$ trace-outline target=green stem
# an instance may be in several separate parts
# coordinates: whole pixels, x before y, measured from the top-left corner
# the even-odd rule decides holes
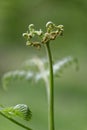
[[[11,118],[7,116],[3,113],[0,111],[0,114],[11,121],[12,122],[22,127],[23,128],[25,128],[27,130],[32,130],[32,129],[22,124]]]
[[[54,130],[54,87],[53,74],[53,68],[52,61],[52,57],[50,49],[49,43],[46,43],[47,55],[48,55],[49,65],[49,76],[50,74],[49,80],[48,93],[48,124],[49,130]]]

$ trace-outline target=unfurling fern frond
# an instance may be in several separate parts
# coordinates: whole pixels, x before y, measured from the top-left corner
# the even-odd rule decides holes
[[[25,128],[27,130],[33,130],[25,125],[22,124],[24,123],[21,123],[14,119],[15,116],[17,116],[27,121],[29,121],[30,120],[32,115],[30,110],[28,106],[24,104],[18,104],[18,105],[10,107],[2,107],[4,106],[0,105],[0,114],[1,115],[9,120],[14,123],[22,127],[23,128]]]
[[[0,112],[4,114],[5,116],[13,118],[13,117],[17,116],[27,121],[29,121],[30,120],[32,115],[30,110],[28,106],[24,104],[17,104],[19,105],[8,107],[0,107]]]
[[[25,62],[22,67],[22,70],[18,70],[9,72],[4,75],[3,78],[3,87],[6,88],[8,86],[9,82],[10,82],[15,79],[20,79],[29,80],[29,81],[33,79],[33,81],[40,81],[42,78],[45,82],[47,87],[48,85],[48,81],[49,71],[47,65],[48,63],[46,59],[32,58],[34,59],[31,59]],[[69,56],[69,57],[64,58],[61,60],[56,62],[53,66],[53,71],[54,75],[56,75],[60,76],[61,72],[66,68],[73,64],[74,63],[76,64],[76,68],[78,68],[78,64],[77,59]]]

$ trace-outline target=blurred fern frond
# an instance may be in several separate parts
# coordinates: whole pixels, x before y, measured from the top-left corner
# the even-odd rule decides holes
[[[48,63],[46,59],[44,59],[34,58],[29,60],[25,62],[24,61],[22,68],[20,70],[16,70],[14,71],[8,72],[5,74],[4,75],[2,79],[3,83],[3,87],[6,88],[11,81],[19,79],[24,80],[22,79],[29,81],[27,80],[31,81],[32,80],[37,82],[41,80],[41,79],[45,81],[47,87],[48,85],[48,75],[49,77]],[[54,62],[53,69],[54,77],[55,75],[60,76],[60,75],[63,71],[64,69],[69,67],[71,65],[75,63],[76,65],[76,69],[78,69],[78,63],[77,59],[69,56],[70,57],[63,58],[63,59],[56,62],[55,64]]]
[[[65,58],[63,58],[63,59],[56,62],[53,67],[54,73],[56,75],[60,77],[61,73],[67,68],[72,65],[75,64],[75,67],[77,71],[79,68],[78,62],[77,58],[74,58],[70,56],[69,56]]]
[[[14,71],[7,72],[6,75],[5,73],[2,79],[3,87],[6,89],[8,85],[11,81],[19,79],[20,80],[24,80],[22,79],[27,80],[31,80],[34,74],[32,73],[34,72],[22,70],[16,70]]]

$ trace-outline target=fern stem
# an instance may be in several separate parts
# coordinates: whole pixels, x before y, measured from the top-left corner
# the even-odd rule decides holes
[[[50,72],[49,76],[50,74],[49,80],[48,93],[48,129],[50,130],[54,130],[54,86],[53,75],[53,71],[52,58],[50,47],[48,41],[46,44],[46,48],[49,62],[49,74]]]
[[[0,111],[0,114],[11,121],[12,122],[22,127],[23,128],[25,128],[27,130],[32,130],[32,129],[24,125],[13,119],[7,116],[3,113]]]

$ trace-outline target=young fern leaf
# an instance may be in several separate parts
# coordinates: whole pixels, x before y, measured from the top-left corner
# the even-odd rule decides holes
[[[5,74],[4,75],[2,79],[3,86],[4,90],[5,88],[6,90],[8,85],[11,81],[20,79],[21,80],[32,80],[34,74],[32,73],[34,72],[23,70],[17,70],[9,72],[8,72]]]
[[[75,58],[69,56],[69,57],[64,58],[61,60],[55,63],[53,67],[53,71],[54,75],[56,75],[60,77],[60,75],[63,71],[64,69],[69,67],[70,65],[75,64],[76,69],[77,71],[79,67],[78,66],[78,60]]]
[[[9,83],[14,80],[18,80],[17,79],[30,81],[32,80],[37,82],[41,80],[41,79],[44,80],[44,81],[47,87],[48,85],[48,80],[49,72],[47,66],[48,63],[46,59],[32,58],[32,59],[25,62],[22,67],[22,70],[17,70],[9,72],[4,75],[2,80],[3,82],[3,87],[6,89]],[[53,71],[54,75],[60,77],[60,76],[64,69],[75,63],[76,65],[76,69],[78,69],[78,63],[77,59],[69,56],[69,57],[64,58],[61,60],[56,62],[53,66]]]
[[[30,120],[32,115],[30,110],[28,106],[24,104],[18,104],[18,105],[10,107],[0,107],[0,112],[4,114],[6,116],[12,118],[17,116],[27,121],[29,121]]]
[[[47,60],[43,59],[42,60],[38,58],[34,58],[31,60],[27,60],[29,61],[24,62],[21,70],[17,70],[5,73],[2,79],[3,87],[5,89],[7,89],[7,87],[11,81],[12,82],[14,80],[19,80],[17,79],[21,80],[25,80],[30,81],[32,80],[35,81],[39,81],[38,78],[38,77],[44,73],[41,72],[45,72],[46,68],[45,70],[45,64],[47,67]],[[47,83],[47,80],[45,76],[46,75],[42,76],[41,77],[40,79],[43,79],[44,76],[44,78],[46,81]]]
[[[13,117],[16,116],[18,116],[27,121],[30,120],[32,115],[30,110],[28,106],[24,104],[18,104],[18,105],[11,107],[2,107],[4,106],[0,105],[0,114],[1,115],[9,120],[14,123],[27,130],[32,130],[32,129],[15,120]]]

